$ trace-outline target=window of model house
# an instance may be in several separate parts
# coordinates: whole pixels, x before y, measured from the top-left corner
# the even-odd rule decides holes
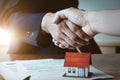
[[[74,67],[72,70],[72,73],[76,73],[76,69]]]
[[[68,73],[71,73],[71,68],[68,68]]]

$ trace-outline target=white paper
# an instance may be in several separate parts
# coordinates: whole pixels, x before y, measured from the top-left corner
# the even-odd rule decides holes
[[[24,80],[26,78],[30,76],[30,74],[28,73],[26,68],[24,68],[26,67],[21,64],[18,63],[20,62],[15,62],[17,61],[13,62],[15,61],[11,62],[1,62],[0,65],[0,73],[4,78],[6,80]]]
[[[25,67],[24,69],[28,69],[26,70],[27,72],[25,73],[29,73],[30,76],[31,74],[30,80],[75,80],[73,79],[78,80],[86,80],[101,79],[108,78],[112,78],[114,77],[107,74],[102,71],[99,70],[92,66],[90,66],[90,72],[93,72],[93,74],[91,78],[79,78],[67,77],[63,77],[63,75],[65,72],[65,67],[63,66],[64,62],[64,60],[62,59],[54,59],[56,60],[52,59],[43,59],[41,60],[25,60],[17,61],[15,62],[20,64],[19,65],[21,65]],[[24,72],[21,73],[19,72],[20,70],[17,72],[20,74],[24,74]],[[18,65],[16,66],[20,67]],[[11,80],[13,79],[8,79]]]
[[[11,66],[9,66],[10,68],[7,67],[2,64],[0,64],[0,73],[4,77],[5,80],[16,80],[18,76],[17,74],[15,74],[15,71],[16,69],[13,69],[13,66],[11,67]],[[12,69],[13,69],[13,70]]]

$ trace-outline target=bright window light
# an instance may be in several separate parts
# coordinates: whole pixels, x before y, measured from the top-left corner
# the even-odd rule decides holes
[[[12,37],[12,34],[10,32],[6,31],[5,30],[0,28],[0,44],[5,45],[5,44],[9,44]]]

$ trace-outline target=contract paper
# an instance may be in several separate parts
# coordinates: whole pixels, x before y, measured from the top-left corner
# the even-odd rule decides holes
[[[63,66],[64,62],[64,59],[42,59],[38,60],[22,60],[7,62],[1,62],[0,65],[0,73],[5,79],[6,80],[27,80],[25,79],[29,77],[29,80],[92,80],[99,79],[110,78],[114,78],[114,77],[108,74],[107,74],[91,65],[90,68],[90,72],[94,73],[93,74],[90,78],[81,78],[67,77],[63,77],[64,73],[65,73],[65,69],[67,69]]]

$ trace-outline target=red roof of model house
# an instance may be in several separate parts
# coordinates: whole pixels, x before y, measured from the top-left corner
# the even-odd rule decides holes
[[[85,53],[71,52],[67,52],[65,57],[64,66],[67,67],[73,67],[84,68],[89,67],[90,63],[90,55],[91,57],[90,53]]]

